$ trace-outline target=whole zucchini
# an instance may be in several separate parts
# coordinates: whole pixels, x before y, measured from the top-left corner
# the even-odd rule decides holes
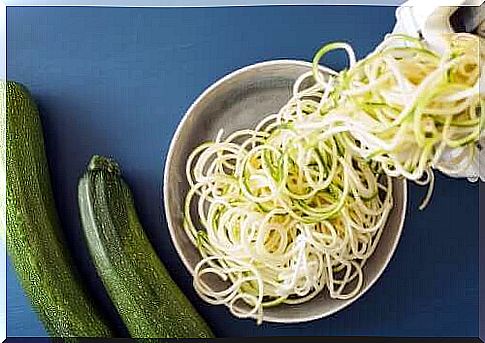
[[[16,82],[1,83],[2,95],[6,87],[6,112],[2,110],[1,126],[6,124],[6,227],[7,250],[20,282],[50,335],[60,337],[112,337],[112,331],[98,313],[93,303],[80,283],[79,276],[75,270],[64,242],[52,193],[40,119],[36,105],[25,87]]]
[[[120,169],[115,161],[101,156],[93,156],[89,164],[88,169],[79,182],[78,197],[81,218],[88,247],[93,261],[108,293],[132,337],[139,338],[172,338],[213,337],[211,330],[174,282],[153,249],[138,219],[130,189],[121,177]]]

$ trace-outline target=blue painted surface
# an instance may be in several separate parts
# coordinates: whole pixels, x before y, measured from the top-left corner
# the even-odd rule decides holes
[[[224,307],[206,305],[194,294],[189,277],[171,244],[164,217],[161,196],[161,182],[164,162],[169,143],[177,124],[190,104],[206,87],[225,74],[243,66],[263,60],[282,58],[310,59],[319,46],[327,41],[342,40],[350,42],[361,58],[370,51],[394,25],[394,7],[305,7],[291,7],[151,9],[105,8],[8,8],[8,77],[26,84],[38,102],[42,115],[55,195],[70,249],[91,293],[115,325],[121,326],[88,258],[79,227],[76,194],[77,180],[92,153],[111,155],[120,162],[126,179],[132,187],[141,219],[160,256],[180,286],[220,336],[293,335],[477,336],[478,329],[478,186],[438,176],[433,201],[424,212],[417,211],[417,207],[424,194],[423,189],[411,185],[409,209],[404,232],[396,254],[380,280],[365,296],[348,308],[327,319],[297,325],[265,324],[258,327],[253,321],[233,319]],[[8,269],[8,320],[7,331],[10,336],[39,335],[44,332],[19,289],[13,271]],[[324,62],[336,69],[345,67],[345,60],[336,52]]]

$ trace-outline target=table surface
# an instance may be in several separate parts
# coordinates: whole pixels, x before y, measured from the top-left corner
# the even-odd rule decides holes
[[[93,297],[121,333],[125,333],[91,264],[80,231],[76,198],[76,183],[92,153],[110,155],[118,160],[133,191],[140,218],[159,255],[180,287],[220,336],[297,335],[470,336],[478,335],[478,185],[450,179],[438,175],[433,200],[424,212],[417,209],[426,189],[411,185],[406,223],[399,246],[386,271],[369,292],[351,306],[326,319],[294,325],[270,324],[256,325],[253,321],[234,319],[224,307],[207,305],[196,296],[192,288],[191,279],[177,255],[171,242],[163,212],[161,184],[164,162],[170,140],[186,109],[205,88],[224,75],[243,66],[270,59],[310,59],[318,47],[329,41],[342,40],[352,43],[359,58],[370,52],[394,25],[394,7],[279,6],[275,7],[190,8],[7,8],[7,78],[24,83],[32,92],[41,111],[55,196],[70,250]],[[7,277],[7,332],[9,336],[42,336],[46,334],[31,308],[9,263]],[[331,53],[324,63],[335,69],[346,67],[343,54]]]

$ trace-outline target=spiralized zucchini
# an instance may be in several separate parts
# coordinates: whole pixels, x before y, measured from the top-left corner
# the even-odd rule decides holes
[[[479,137],[484,137],[483,132],[485,117],[480,115],[484,104],[484,97],[480,93],[480,80],[483,74],[480,62],[479,37],[469,34],[453,34],[448,36],[448,51],[441,55],[427,48],[423,41],[403,35],[391,35],[368,57],[352,65],[349,70],[339,73],[330,86],[324,84],[318,71],[318,63],[325,53],[341,46],[326,46],[317,53],[313,61],[313,77],[329,95],[330,100],[320,109],[315,101],[307,105],[316,109],[300,126],[312,129],[318,126],[329,135],[336,131],[347,131],[356,139],[348,141],[348,147],[366,159],[379,162],[386,174],[396,177],[401,176],[423,185],[431,183],[428,194],[420,208],[428,203],[433,187],[434,175],[432,170],[436,169],[452,176],[459,175],[473,166],[474,173],[470,178],[478,180]],[[356,60],[350,52],[350,60]],[[347,51],[352,49],[344,44]]]
[[[243,318],[252,317],[262,322],[263,309],[283,303],[296,304],[308,301],[324,290],[334,299],[349,299],[359,293],[363,283],[363,266],[374,251],[393,205],[391,177],[403,177],[421,184],[433,182],[433,168],[455,172],[472,162],[484,117],[479,115],[483,100],[479,95],[478,82],[480,76],[477,40],[471,35],[459,34],[450,37],[450,49],[443,57],[428,49],[422,41],[406,36],[390,36],[370,55],[358,62],[350,46],[344,43],[333,43],[324,47],[315,55],[312,71],[304,74],[295,82],[292,97],[279,112],[266,117],[253,129],[240,130],[225,137],[222,129],[214,141],[202,144],[188,158],[186,169],[190,189],[186,197],[184,227],[192,243],[197,246],[202,256],[194,271],[194,286],[198,294],[210,304],[226,304],[235,316]],[[335,49],[344,49],[348,54],[350,67],[339,73],[322,74],[319,69],[319,62],[326,53]],[[440,157],[448,147],[459,151],[455,160],[444,163]],[[207,283],[220,278],[220,288],[214,290]]]

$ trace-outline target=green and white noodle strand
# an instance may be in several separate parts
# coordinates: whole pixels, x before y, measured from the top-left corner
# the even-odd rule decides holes
[[[365,158],[379,162],[388,175],[405,177],[410,180],[419,181],[425,173],[432,174],[432,169],[437,169],[449,174],[457,174],[467,169],[471,163],[477,163],[478,151],[477,143],[484,125],[485,116],[480,115],[485,100],[479,92],[479,84],[482,73],[479,57],[478,37],[468,34],[449,35],[449,50],[441,56],[430,50],[420,40],[402,35],[390,36],[370,55],[340,74],[332,91],[333,98],[337,100],[337,104],[316,113],[312,122],[304,121],[307,128],[318,124],[323,131],[346,129],[356,140],[352,148]],[[314,61],[314,73],[319,75],[318,64],[323,54],[316,54]],[[453,149],[454,159],[443,159],[443,151]],[[320,91],[328,86],[322,83]]]
[[[194,287],[201,297],[212,304],[226,304],[234,315],[242,318],[257,317],[261,322],[264,307],[285,303],[293,304],[308,301],[326,287],[333,298],[346,299],[353,297],[359,291],[363,281],[362,265],[374,250],[392,206],[392,184],[389,177],[383,176],[377,165],[372,165],[345,147],[337,136],[321,140],[319,130],[309,135],[303,135],[292,127],[276,126],[266,123],[259,132],[241,131],[221,140],[220,136],[212,143],[206,143],[192,153],[188,160],[187,173],[191,187],[186,200],[185,227],[192,242],[198,246],[203,258],[194,271]],[[204,280],[208,277],[216,277],[227,283],[225,288],[212,290]],[[238,306],[242,301],[247,307]],[[196,222],[204,228],[196,227]]]
[[[429,202],[434,181],[433,169],[454,173],[467,168],[477,153],[477,144],[484,121],[481,111],[484,101],[479,92],[478,84],[481,73],[478,57],[478,43],[472,35],[460,34],[450,37],[450,49],[443,57],[430,50],[420,40],[402,35],[389,36],[374,52],[358,62],[351,47],[344,43],[332,43],[321,49],[313,59],[313,70],[300,76],[294,84],[292,97],[277,113],[267,116],[254,128],[234,132],[225,137],[221,129],[214,141],[202,144],[187,158],[186,175],[191,189],[186,196],[184,228],[190,240],[200,251],[202,259],[194,269],[194,287],[202,299],[212,304],[225,304],[236,317],[255,318],[261,323],[265,308],[282,304],[296,304],[306,302],[325,290],[334,299],[348,299],[357,295],[364,282],[363,266],[376,248],[393,205],[391,177],[402,177],[430,187],[421,208]],[[326,53],[335,49],[343,49],[348,53],[349,68],[339,73],[329,70],[322,73],[319,63]],[[442,159],[451,149],[454,153],[452,158]],[[208,285],[220,285],[214,289]]]

